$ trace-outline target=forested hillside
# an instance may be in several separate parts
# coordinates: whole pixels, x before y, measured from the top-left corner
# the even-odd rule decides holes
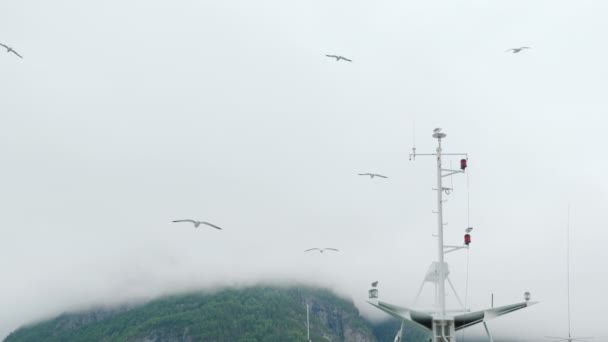
[[[228,289],[217,292],[183,294],[158,299],[136,307],[120,307],[113,309],[100,309],[77,313],[66,313],[56,318],[17,330],[6,338],[5,342],[36,341],[62,342],[73,341],[144,341],[148,342],[173,341],[223,341],[227,342],[264,341],[306,341],[306,304],[311,305],[310,318],[311,340],[316,341],[351,341],[356,342],[391,341],[399,325],[396,321],[375,325],[363,319],[351,301],[343,299],[325,289],[304,288],[253,287],[244,289]],[[407,341],[423,341],[424,333],[410,332]]]

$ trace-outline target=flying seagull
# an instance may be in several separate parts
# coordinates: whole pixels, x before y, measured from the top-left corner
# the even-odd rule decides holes
[[[373,287],[377,287],[378,283],[378,281],[376,281],[372,283],[371,286]]]
[[[11,52],[18,56],[18,57],[23,58],[22,56],[13,49],[10,47],[4,44],[0,43],[0,47],[1,46],[7,49],[7,53],[10,53]]]
[[[330,248],[312,248],[307,250],[303,251],[305,252],[311,251],[313,250],[317,250],[321,252],[319,253],[323,253],[326,250],[339,251],[338,249]]]
[[[357,175],[364,176],[370,176],[370,178],[378,177],[383,178],[389,178],[387,177],[379,174],[371,173],[362,173]]]
[[[515,54],[520,52],[525,49],[530,49],[530,47],[520,47],[518,48],[512,48],[506,51],[505,52],[505,53],[511,51]]]
[[[346,61],[351,62],[353,61],[342,56],[334,55],[325,55],[328,57],[337,59],[335,60],[338,61],[342,60]]]
[[[172,221],[173,223],[188,222],[193,223],[195,228],[197,228],[201,225],[199,224],[204,224],[217,229],[221,230],[223,229],[219,227],[210,223],[202,221],[197,221],[189,219],[185,219],[183,220],[176,220]]]
[[[470,233],[473,229],[473,227],[469,227],[465,229],[466,234],[467,233]]]

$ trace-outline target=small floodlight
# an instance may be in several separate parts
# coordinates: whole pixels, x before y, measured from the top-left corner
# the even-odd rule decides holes
[[[524,294],[524,298],[526,302],[529,302],[531,298],[531,293],[527,291]]]
[[[377,299],[378,297],[378,290],[375,288],[368,290],[369,298],[372,299]]]

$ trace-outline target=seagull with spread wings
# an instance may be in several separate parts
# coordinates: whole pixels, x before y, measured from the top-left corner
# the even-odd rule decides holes
[[[357,175],[364,176],[368,176],[373,179],[374,177],[385,178],[389,178],[387,177],[379,174],[371,173],[362,173]]]
[[[328,57],[337,59],[335,60],[338,61],[342,60],[346,61],[351,62],[353,61],[349,59],[342,56],[336,55],[325,55]]]
[[[185,219],[181,220],[176,220],[172,221],[173,223],[188,222],[193,224],[195,228],[197,228],[202,224],[207,225],[211,227],[215,228],[219,230],[222,230],[222,228],[208,222],[192,220],[193,219]]]
[[[7,49],[7,53],[13,52],[11,53],[13,53],[17,56],[21,58],[23,58],[22,56],[13,49],[10,47],[4,44],[0,43],[0,47],[1,46]]]
[[[322,253],[326,250],[336,251],[340,251],[338,249],[330,248],[310,248],[312,249],[308,249],[303,252],[306,252],[316,250],[317,250],[321,253]]]
[[[510,50],[505,51],[505,53],[508,52],[513,51],[511,52],[515,54],[520,52],[525,49],[530,49],[530,47],[527,47],[523,46],[525,47],[514,48],[508,49]]]

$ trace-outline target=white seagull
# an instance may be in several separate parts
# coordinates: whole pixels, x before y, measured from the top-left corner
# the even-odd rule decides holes
[[[374,177],[385,178],[389,178],[387,177],[379,174],[371,173],[362,173],[357,175],[364,176],[369,176],[373,179]]]
[[[520,47],[518,48],[512,48],[506,51],[505,52],[505,53],[511,51],[515,54],[520,52],[525,49],[530,49],[530,47]]]
[[[304,252],[312,251],[313,250],[317,250],[321,252],[319,253],[323,253],[326,250],[336,251],[340,251],[338,249],[330,248],[313,248],[306,250]]]
[[[342,60],[346,61],[351,62],[353,61],[342,56],[336,55],[325,55],[328,57],[337,59],[335,60],[338,61]]]
[[[23,58],[22,56],[13,49],[10,47],[4,44],[0,43],[0,47],[1,46],[7,49],[7,53],[10,53],[11,52],[18,56],[18,57]]]
[[[173,223],[188,222],[193,223],[195,228],[197,228],[202,224],[204,224],[217,229],[221,230],[223,229],[219,227],[210,223],[202,221],[197,221],[189,219],[186,219],[182,220],[176,220],[172,221]]]

